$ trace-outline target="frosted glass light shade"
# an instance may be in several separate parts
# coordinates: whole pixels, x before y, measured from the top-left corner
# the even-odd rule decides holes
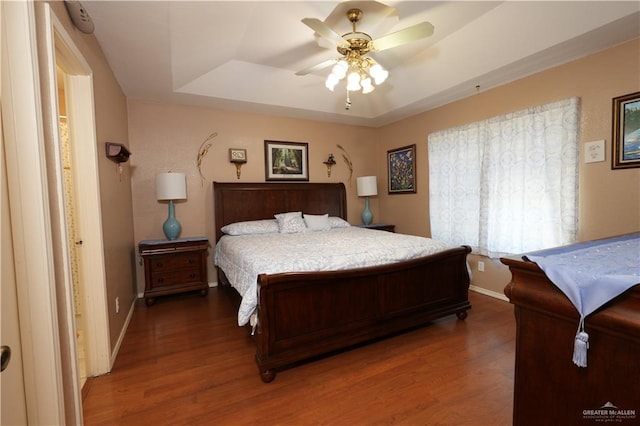
[[[345,60],[340,60],[332,69],[332,74],[334,74],[338,79],[339,80],[343,79],[345,77],[348,70],[348,64]]]
[[[329,90],[334,91],[335,87],[338,83],[339,79],[336,75],[332,73],[327,78],[325,85]]]
[[[386,70],[380,65],[376,63],[376,64],[371,67],[370,70],[370,74],[374,79],[376,85],[380,85],[381,84],[387,79],[389,74],[387,70]]]
[[[377,180],[376,176],[366,176],[362,177],[357,177],[357,192],[358,196],[372,196],[377,195]]]
[[[360,82],[360,77],[359,73],[355,72],[351,72],[347,77],[347,90],[350,91],[357,91],[361,89]]]
[[[371,79],[368,77],[361,81],[362,91],[363,94],[367,94],[372,92],[375,88],[372,84]]]
[[[184,173],[179,173],[169,172],[156,175],[156,196],[157,200],[182,200],[187,198],[186,189],[186,181]]]

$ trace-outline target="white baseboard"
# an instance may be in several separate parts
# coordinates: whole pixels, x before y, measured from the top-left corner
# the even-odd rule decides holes
[[[111,355],[110,361],[109,372],[111,371],[115,362],[118,353],[127,330],[134,311],[136,300],[134,299],[131,305],[126,319]]]
[[[469,289],[469,290],[485,295],[498,299],[508,302],[509,302],[509,299],[504,294],[482,288],[477,286],[471,285],[470,284]]]

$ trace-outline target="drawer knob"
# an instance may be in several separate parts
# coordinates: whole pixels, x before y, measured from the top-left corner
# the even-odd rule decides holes
[[[162,262],[158,262],[157,261],[156,266],[160,268],[163,267],[163,263]]]
[[[191,273],[190,276],[190,278],[195,278],[196,276],[196,274],[195,273]]]
[[[164,282],[164,278],[163,277],[159,277],[158,279],[158,283],[160,283]]]

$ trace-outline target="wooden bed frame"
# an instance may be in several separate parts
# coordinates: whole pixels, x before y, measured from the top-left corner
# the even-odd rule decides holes
[[[465,319],[471,306],[468,299],[469,278],[467,273],[466,256],[472,250],[466,245],[422,258],[394,264],[340,271],[295,273],[263,274],[258,277],[259,304],[258,309],[259,325],[255,335],[257,348],[255,357],[263,382],[271,382],[275,377],[276,371],[293,364],[377,338],[410,329],[454,313],[461,319]],[[213,183],[216,241],[222,236],[221,226],[235,222],[271,218],[278,213],[296,211],[311,214],[328,214],[346,219],[346,192],[343,183]],[[229,285],[223,271],[218,268],[218,281],[221,286]]]

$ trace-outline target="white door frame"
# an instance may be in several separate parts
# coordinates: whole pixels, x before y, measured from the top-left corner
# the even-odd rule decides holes
[[[51,232],[49,214],[39,84],[34,3],[22,2],[1,2],[3,13],[2,85],[3,89],[2,104],[10,211],[16,277],[27,413],[29,424],[65,424],[65,419],[55,289]]]
[[[109,332],[105,265],[104,258],[97,148],[97,140],[95,126],[92,70],[60,22],[51,11],[47,3],[45,10],[47,41],[47,76],[49,87],[56,88],[56,63],[64,71],[69,137],[74,142],[71,147],[74,167],[74,182],[77,198],[76,203],[81,207],[77,213],[77,226],[82,236],[83,265],[80,278],[85,290],[83,294],[84,300],[86,324],[85,336],[87,345],[87,376],[95,376],[108,373],[111,369],[110,338]],[[49,93],[51,117],[49,122],[58,124],[57,89]],[[57,126],[52,131],[55,148],[58,153],[62,152],[59,130]],[[72,284],[70,278],[66,289],[70,300],[68,306],[72,306]],[[59,171],[62,175],[62,162],[58,161]],[[73,249],[66,246],[67,253]],[[69,315],[74,316],[70,309]]]
[[[74,401],[65,401],[61,354],[75,354],[75,339],[68,341],[69,347],[61,348],[59,314],[65,317],[69,313],[57,311],[52,228],[61,224],[51,222],[47,176],[42,97],[39,72],[34,3],[30,1],[0,2],[3,18],[2,81],[2,104],[9,197],[20,323],[27,413],[29,424],[66,424],[65,405],[70,404],[74,413],[66,413],[81,421],[81,404],[78,389],[70,396]],[[111,364],[106,297],[106,281],[103,247],[92,83],[91,70],[48,5],[40,3],[45,11],[45,49],[48,57],[46,69],[55,77],[55,51],[69,62],[64,66],[79,67],[68,81],[74,102],[69,106],[77,117],[78,126],[69,130],[85,140],[74,154],[82,166],[79,193],[81,203],[87,203],[89,213],[81,219],[87,242],[85,257],[92,261],[84,278],[91,288],[87,292],[87,311],[92,314],[88,325],[93,341],[89,356],[90,374],[95,375],[110,372]],[[74,332],[73,322],[66,321],[64,333]],[[57,119],[57,104],[47,108]],[[78,384],[77,377],[65,377]],[[47,80],[51,75],[42,75]],[[56,128],[54,135],[60,135]]]

